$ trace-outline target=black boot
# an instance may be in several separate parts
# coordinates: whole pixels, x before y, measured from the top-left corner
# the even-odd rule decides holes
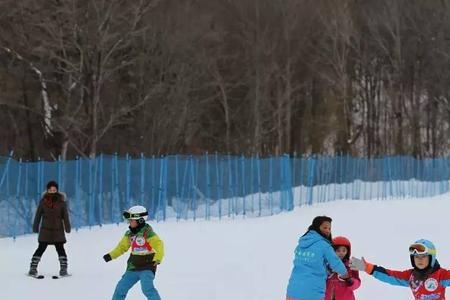
[[[60,270],[59,275],[62,276],[67,276],[68,274],[67,270],[68,266],[68,264],[67,257],[63,256],[60,256],[59,258],[60,266]]]
[[[30,267],[28,274],[31,276],[36,276],[38,274],[37,269],[37,267],[40,261],[41,257],[37,256],[33,256],[31,260]]]

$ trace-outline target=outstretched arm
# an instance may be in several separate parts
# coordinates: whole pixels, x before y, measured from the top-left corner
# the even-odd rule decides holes
[[[364,258],[360,259],[352,257],[350,264],[351,269],[355,270],[364,271],[369,274],[373,276],[380,281],[388,283],[392,285],[408,287],[409,285],[409,279],[411,275],[412,270],[410,269],[403,271],[398,271],[386,269],[383,267],[372,264],[364,260]]]
[[[114,249],[109,253],[108,253],[111,259],[114,259],[120,256],[126,252],[127,252],[131,245],[130,242],[129,237],[125,235]]]

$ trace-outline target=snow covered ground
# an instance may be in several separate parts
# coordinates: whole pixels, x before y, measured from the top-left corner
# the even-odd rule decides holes
[[[303,234],[314,216],[324,214],[333,217],[333,236],[345,235],[353,242],[353,254],[386,267],[404,269],[411,267],[407,250],[409,244],[419,238],[428,238],[436,244],[440,265],[450,268],[450,239],[448,220],[450,209],[450,194],[445,194],[434,198],[381,201],[337,201],[305,207],[297,207],[294,211],[269,217],[228,219],[205,221],[170,221],[152,224],[155,230],[165,242],[166,258],[157,273],[156,285],[163,300],[267,300],[284,299],[285,291],[292,265],[293,253],[299,236]],[[49,277],[40,281],[26,276],[31,256],[37,246],[37,235],[20,236],[14,241],[8,238],[0,239],[0,273],[1,299],[90,300],[101,300],[110,299],[116,284],[125,270],[127,255],[106,264],[101,257],[115,246],[127,228],[126,224],[87,228],[69,234],[66,246],[69,259],[69,270],[74,276],[54,281],[49,276],[59,271],[56,252],[52,246],[48,248],[39,267],[39,272]],[[371,300],[388,299],[412,299],[409,289],[386,285],[362,273],[362,286],[357,292],[357,299]],[[131,290],[127,299],[145,299],[138,284]]]

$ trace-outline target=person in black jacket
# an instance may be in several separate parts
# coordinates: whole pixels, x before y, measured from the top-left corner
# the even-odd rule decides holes
[[[39,233],[38,240],[39,244],[37,249],[32,256],[30,267],[28,274],[31,276],[37,276],[38,274],[37,267],[40,261],[41,257],[45,251],[48,245],[54,245],[58,254],[60,265],[60,276],[67,276],[68,274],[67,270],[68,266],[67,257],[64,247],[64,243],[66,243],[65,232],[70,234],[71,228],[65,195],[58,191],[58,184],[54,181],[47,182],[46,191],[43,195],[36,212],[33,225],[33,233]]]

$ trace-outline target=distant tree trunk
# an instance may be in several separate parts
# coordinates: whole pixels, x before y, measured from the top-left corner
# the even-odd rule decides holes
[[[438,126],[437,127],[438,121],[438,101],[434,97],[430,97],[429,99],[431,108],[431,124],[430,128],[431,132],[431,153],[432,157],[437,157],[439,153],[438,151],[437,138],[440,130]]]
[[[264,84],[262,79],[263,73],[261,60],[262,56],[260,47],[262,46],[262,38],[260,35],[260,11],[259,2],[254,0],[255,10],[255,22],[256,24],[254,42],[255,40],[255,45],[253,45],[253,55],[255,71],[254,86],[253,113],[254,120],[253,143],[253,154],[262,154],[262,126],[261,105],[263,102],[263,92],[262,94],[263,84]]]
[[[25,114],[26,118],[25,122],[26,124],[28,143],[29,146],[28,151],[28,155],[31,160],[34,161],[37,159],[35,146],[33,134],[33,126],[31,120],[31,116],[30,109],[25,109]],[[26,78],[26,73],[25,66],[23,66],[22,81],[22,93],[24,106],[27,108],[30,108],[29,103],[28,97],[27,92],[28,94],[28,88]]]
[[[410,94],[411,112],[412,134],[412,142],[413,156],[418,157],[422,157],[422,141],[420,133],[421,124],[420,119],[421,114],[420,107],[420,77],[419,73],[420,71],[415,64],[413,64],[410,75]]]
[[[310,102],[311,122],[308,127],[309,143],[311,146],[311,153],[321,153],[322,151],[323,132],[322,127],[320,123],[319,112],[319,105],[322,101],[320,92],[321,88],[320,84],[319,84],[317,79],[313,78],[311,82]]]
[[[93,85],[93,95],[91,112],[92,132],[90,148],[89,156],[92,158],[95,158],[97,151],[97,145],[99,138],[99,127],[98,122],[99,114],[98,109],[101,99],[100,92],[101,94],[101,88],[103,84],[102,79],[102,73],[100,61],[101,58],[99,56],[98,61],[97,70],[95,78],[93,78],[92,87]],[[100,54],[97,55],[100,56]]]
[[[284,119],[285,121],[284,135],[285,139],[284,148],[284,152],[293,153],[292,144],[292,138],[291,134],[292,128],[292,114],[293,116],[292,110],[293,104],[295,100],[294,97],[292,85],[292,69],[291,60],[288,56],[285,69],[286,78],[285,97],[284,101],[285,101]]]

